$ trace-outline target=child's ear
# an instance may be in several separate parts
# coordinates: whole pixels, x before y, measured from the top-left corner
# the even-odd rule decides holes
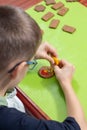
[[[17,77],[20,73],[21,72],[22,72],[25,65],[25,62],[23,62],[17,66],[11,73],[11,78],[13,79]]]
[[[12,79],[16,78],[18,71],[18,65],[11,73],[10,75],[11,79]]]

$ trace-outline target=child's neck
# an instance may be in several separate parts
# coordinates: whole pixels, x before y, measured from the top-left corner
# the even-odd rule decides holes
[[[9,81],[8,77],[3,78],[5,79],[0,80],[0,96],[5,96],[6,93],[10,85],[9,86]]]
[[[0,90],[0,96],[5,96],[6,92],[6,90]]]

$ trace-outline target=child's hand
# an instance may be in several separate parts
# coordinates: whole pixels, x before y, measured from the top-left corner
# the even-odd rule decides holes
[[[56,51],[51,45],[46,42],[44,43],[42,43],[39,47],[36,53],[35,58],[38,59],[44,59],[48,60],[51,64],[54,64],[54,61],[52,57],[53,56],[57,57],[57,55]]]
[[[73,65],[66,61],[65,60],[61,60],[60,63],[62,65],[61,69],[59,66],[54,66],[54,70],[56,77],[57,78],[59,82],[62,87],[68,85],[66,84],[70,84],[72,79],[73,75],[75,69]]]

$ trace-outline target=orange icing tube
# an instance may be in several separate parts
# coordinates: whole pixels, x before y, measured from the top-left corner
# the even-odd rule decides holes
[[[56,57],[51,57],[53,58],[56,65],[59,65],[59,61],[60,62],[58,58]]]

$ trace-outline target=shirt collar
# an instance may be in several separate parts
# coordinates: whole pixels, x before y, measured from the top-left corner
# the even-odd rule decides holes
[[[2,96],[0,96],[0,106],[4,105],[2,106],[8,106],[7,100],[5,100],[13,97],[17,94],[17,92],[15,88],[13,89],[9,89],[4,97]]]

